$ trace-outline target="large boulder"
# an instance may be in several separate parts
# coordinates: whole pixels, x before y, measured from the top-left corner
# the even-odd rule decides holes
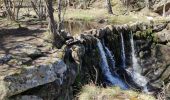
[[[46,58],[51,60],[45,64],[43,63],[40,65],[26,66],[22,68],[16,69],[18,68],[7,68],[8,70],[6,74],[1,74],[0,81],[0,88],[1,86],[0,93],[0,99],[2,99],[10,97],[16,95],[33,88],[58,80],[59,83],[57,83],[61,85],[63,84],[64,74],[67,70],[67,66],[63,61],[58,59],[54,59]]]

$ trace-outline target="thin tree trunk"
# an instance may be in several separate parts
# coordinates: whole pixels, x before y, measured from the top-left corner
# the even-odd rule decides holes
[[[166,11],[166,2],[168,1],[164,0],[163,13],[163,17],[166,17],[166,13],[165,15]]]
[[[19,1],[19,2],[16,14],[16,19],[18,20],[19,15],[19,11],[22,6],[23,0]]]
[[[11,10],[11,1],[6,0],[2,0],[4,1],[4,4],[6,11],[7,14],[9,19],[13,21],[15,21],[15,17]],[[9,3],[10,3],[10,4],[9,5]]]
[[[150,5],[149,0],[145,0],[145,7],[148,9],[150,9]]]
[[[109,14],[113,14],[113,13],[111,5],[111,1],[110,0],[106,0],[106,4],[107,8]]]
[[[49,27],[50,33],[51,36],[50,36],[54,45],[58,48],[61,48],[63,44],[63,39],[57,31],[56,28],[57,28],[55,22],[53,14],[54,11],[52,3],[53,0],[45,0],[47,10],[47,14],[49,23]]]
[[[58,0],[58,21],[59,19],[58,26],[58,31],[61,32],[61,25],[62,27],[61,23],[62,25],[61,16],[61,9],[62,11],[61,4],[61,0]]]

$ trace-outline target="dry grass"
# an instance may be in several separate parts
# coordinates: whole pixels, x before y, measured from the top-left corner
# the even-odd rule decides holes
[[[75,9],[71,8],[67,9],[65,16],[65,20],[73,20],[90,21],[98,21],[102,19],[104,19],[108,21],[109,23],[116,24],[126,24],[136,22],[147,22],[151,21],[146,16],[153,17],[153,20],[159,20],[163,21],[168,19],[161,17],[156,14],[149,11],[144,10],[139,12],[128,12],[128,14],[127,15],[123,15],[126,11],[126,7],[122,4],[120,0],[112,0],[112,5],[113,13],[117,15],[109,15],[105,7],[105,1],[101,0],[97,0],[99,1],[93,3],[92,7],[89,9]],[[55,18],[57,19],[57,13],[54,14]]]
[[[116,87],[112,87],[104,88],[98,87],[94,85],[88,85],[84,86],[79,96],[78,97],[79,100],[156,100],[155,98],[149,95],[143,93],[139,93],[129,90],[121,90],[120,88]]]
[[[102,19],[106,19],[109,23],[119,24],[132,23],[130,22],[143,21],[143,22],[147,21],[146,17],[144,16],[138,16],[138,14],[130,13],[128,14],[130,15],[122,15],[116,16],[107,14],[107,13],[106,9],[102,9],[94,8],[89,10],[77,9],[69,9],[66,11],[65,20],[75,20],[90,21],[98,21]],[[56,12],[55,17],[57,20],[57,14]]]

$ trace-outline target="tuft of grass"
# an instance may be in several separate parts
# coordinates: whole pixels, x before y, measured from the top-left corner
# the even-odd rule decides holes
[[[122,90],[118,87],[112,87],[104,88],[98,87],[92,84],[90,85],[88,85],[84,86],[79,96],[78,95],[78,100],[156,100],[153,96],[142,93],[135,92],[131,90]]]

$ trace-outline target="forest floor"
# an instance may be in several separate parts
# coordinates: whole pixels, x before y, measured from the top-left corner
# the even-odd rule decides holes
[[[47,64],[52,62],[54,57],[54,61],[56,61],[56,58],[59,59],[63,58],[61,57],[63,53],[61,50],[61,52],[57,49],[53,48],[52,44],[47,41],[46,40],[44,34],[45,32],[46,34],[46,28],[42,27],[42,25],[37,25],[39,24],[33,25],[25,25],[27,24],[21,25],[25,27],[18,28],[18,24],[9,22],[5,19],[0,19],[0,67],[0,77],[3,77],[4,75],[8,75],[11,73],[15,73],[15,71],[19,71],[19,70],[28,66],[34,65]]]

